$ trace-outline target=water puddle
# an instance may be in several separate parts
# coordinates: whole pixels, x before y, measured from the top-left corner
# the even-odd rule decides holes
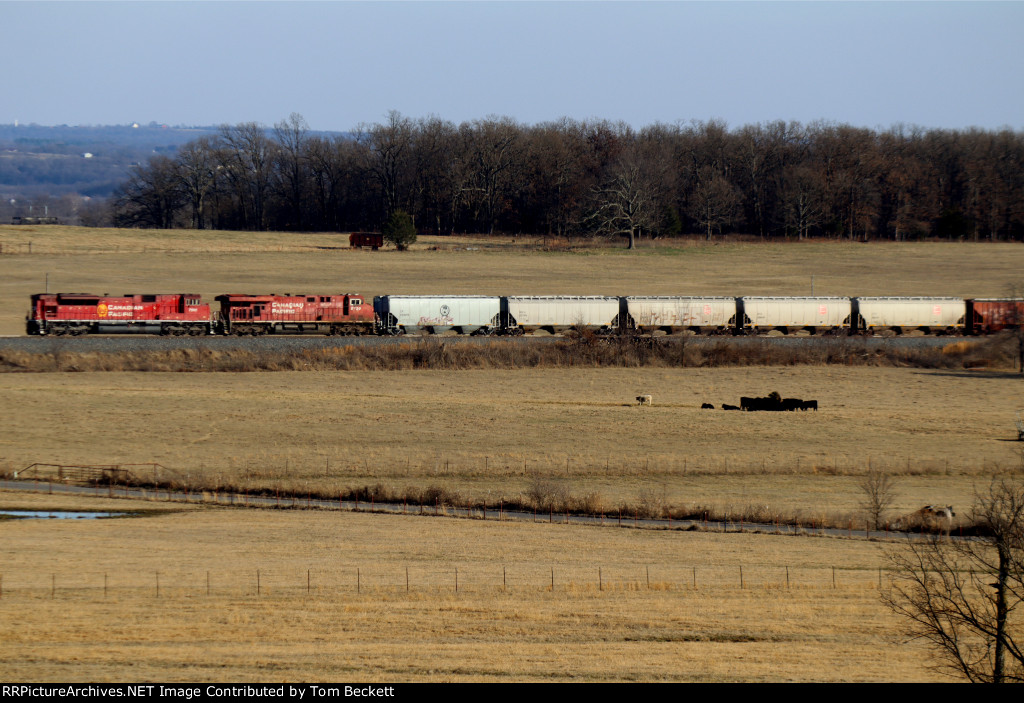
[[[44,511],[16,510],[0,510],[0,518],[5,517],[15,519],[93,519],[119,517],[126,516],[128,513],[120,512],[100,512]]]

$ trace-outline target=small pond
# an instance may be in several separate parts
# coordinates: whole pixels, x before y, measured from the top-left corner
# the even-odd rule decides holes
[[[95,512],[73,511],[42,511],[20,510],[0,510],[0,519],[4,518],[27,519],[91,519],[120,517],[128,515],[128,513],[120,512]]]

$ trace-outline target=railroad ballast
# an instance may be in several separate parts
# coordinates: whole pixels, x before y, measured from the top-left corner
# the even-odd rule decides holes
[[[754,335],[768,333],[826,335],[886,334],[980,335],[1024,324],[1024,298],[876,297],[560,296],[383,295],[374,297],[372,307],[360,293],[328,294],[224,294],[214,298],[220,307],[215,314],[198,294],[140,294],[117,296],[82,294],[35,294],[25,325],[29,335],[63,335],[137,333],[172,335],[253,335],[276,334],[390,335],[413,334],[515,335],[538,333],[559,334],[571,329],[592,331],[601,334],[701,334]]]

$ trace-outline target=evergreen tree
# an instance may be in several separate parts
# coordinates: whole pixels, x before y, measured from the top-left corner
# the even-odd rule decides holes
[[[403,210],[394,210],[383,228],[383,234],[385,241],[393,243],[399,251],[404,251],[417,240],[416,230],[411,216]]]

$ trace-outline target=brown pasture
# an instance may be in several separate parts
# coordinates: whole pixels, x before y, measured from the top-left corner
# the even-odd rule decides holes
[[[735,680],[929,680],[923,649],[897,644],[897,624],[878,602],[879,545],[855,540],[519,524],[377,515],[191,508],[181,510],[160,516],[94,522],[3,522],[0,669],[8,680],[596,680],[730,681]],[[489,503],[555,487],[610,513],[621,505],[711,507],[722,512],[860,521],[859,475],[876,467],[898,476],[896,515],[933,502],[964,510],[993,476],[1021,471],[1014,419],[1021,381],[1015,373],[892,368],[794,367],[357,372],[0,374],[4,415],[0,468],[11,472],[33,462],[88,464],[160,462],[187,483],[324,492],[380,483],[398,491],[436,486]],[[492,238],[424,239],[409,253],[350,251],[343,235],[131,231],[0,227],[0,334],[21,334],[28,297],[49,282],[50,292],[298,292],[548,294],[804,295],[896,295],[1001,296],[1020,281],[1024,249],[1013,244],[643,243],[639,251]],[[818,413],[734,413],[698,409],[771,392],[819,400]],[[1,506],[98,507],[109,501],[0,493]],[[253,584],[256,568],[267,578],[258,597]],[[652,393],[653,407],[636,407],[634,398]],[[455,568],[465,579],[458,594],[452,589]],[[354,592],[356,569],[367,585]],[[501,589],[503,567],[514,585]],[[406,566],[414,588],[404,591]],[[104,573],[112,592],[103,598]]]
[[[765,505],[774,515],[828,515],[840,522],[860,520],[858,478],[870,468],[880,468],[900,477],[897,513],[933,503],[968,507],[975,489],[999,473],[1021,470],[1014,421],[1021,379],[1011,373],[859,367],[758,367],[702,369],[543,369],[503,371],[301,372],[213,374],[133,373],[0,374],[0,393],[10,409],[0,441],[0,463],[10,472],[33,463],[84,464],[160,463],[181,483],[332,494],[344,489],[380,483],[399,492],[439,486],[479,501],[521,500],[538,481],[549,482],[607,512],[636,502],[712,508],[737,514]],[[738,404],[739,396],[771,393],[819,400],[819,412],[751,413],[700,410],[702,402]],[[654,406],[637,407],[635,395],[651,392]]]
[[[864,540],[645,530],[291,510],[192,508],[139,518],[92,521],[6,521],[0,552],[2,572],[0,667],[7,681],[246,681],[920,681],[933,679],[922,648],[899,641],[896,621],[877,598],[883,547]],[[168,508],[165,503],[0,493],[0,508]]]

